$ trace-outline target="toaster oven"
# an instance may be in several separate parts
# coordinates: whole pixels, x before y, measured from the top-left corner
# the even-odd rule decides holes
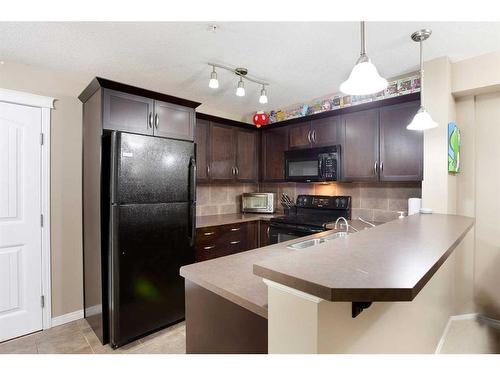
[[[243,193],[242,195],[241,208],[242,213],[274,213],[276,210],[276,193]]]

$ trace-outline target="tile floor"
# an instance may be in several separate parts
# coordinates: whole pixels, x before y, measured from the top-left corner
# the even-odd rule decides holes
[[[439,354],[496,354],[500,353],[500,327],[485,323],[482,319],[472,318],[474,319],[458,320],[452,321],[442,348]]]
[[[160,331],[138,340],[123,347],[114,350],[108,345],[102,345],[97,337],[84,319],[52,328],[48,330],[35,333],[2,343],[0,343],[0,354],[80,354],[124,354],[185,354],[185,323],[183,322]]]

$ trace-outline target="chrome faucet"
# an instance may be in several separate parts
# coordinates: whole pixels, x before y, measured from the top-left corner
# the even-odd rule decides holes
[[[349,230],[349,225],[347,219],[344,217],[339,217],[335,222],[335,224],[334,229],[337,230],[338,224],[339,221],[342,220],[345,222],[346,230],[347,233]]]

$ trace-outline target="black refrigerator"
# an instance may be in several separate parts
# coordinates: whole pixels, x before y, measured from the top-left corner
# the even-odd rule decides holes
[[[110,138],[110,194],[108,280],[109,337],[112,347],[118,347],[156,330],[183,320],[185,311],[184,280],[179,274],[179,267],[194,262],[194,252],[196,189],[195,145],[191,142],[112,131]]]

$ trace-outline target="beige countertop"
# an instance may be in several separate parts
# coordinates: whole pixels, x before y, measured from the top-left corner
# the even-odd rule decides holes
[[[273,214],[251,214],[234,213],[230,214],[223,214],[203,216],[196,216],[196,227],[200,228],[219,225],[234,224],[244,222],[260,220],[270,220],[271,217],[284,215],[279,213]]]
[[[427,215],[417,214],[403,219],[398,219],[367,230],[362,230],[366,225],[359,221],[349,222],[360,231],[343,238],[336,239],[301,250],[288,249],[288,245],[308,239],[326,236],[335,231],[329,231],[203,262],[181,267],[180,274],[191,281],[267,319],[267,288],[261,278],[265,278],[331,301],[411,301],[443,263],[473,225],[475,219],[462,216],[433,214]]]
[[[259,276],[330,301],[412,301],[419,292],[444,262],[474,224],[474,218],[455,215],[429,214],[417,214],[401,219],[397,219],[374,228],[330,241],[302,250],[296,251],[285,256],[260,261],[254,264],[254,273]]]
[[[183,277],[267,319],[267,288],[260,277],[253,274],[253,264],[291,254],[298,250],[288,249],[287,245],[306,239],[320,237],[333,232],[327,231],[322,233],[300,238],[269,246],[185,266],[181,268],[180,273]],[[242,215],[237,213],[228,215],[213,215],[219,221],[209,220],[210,225],[222,225],[222,223],[235,223],[234,219]],[[370,227],[357,220],[348,222],[359,230]],[[255,215],[251,215],[258,220],[261,215]],[[249,214],[244,215],[248,219]],[[210,218],[208,215],[202,218]],[[228,222],[225,220],[234,220]]]

